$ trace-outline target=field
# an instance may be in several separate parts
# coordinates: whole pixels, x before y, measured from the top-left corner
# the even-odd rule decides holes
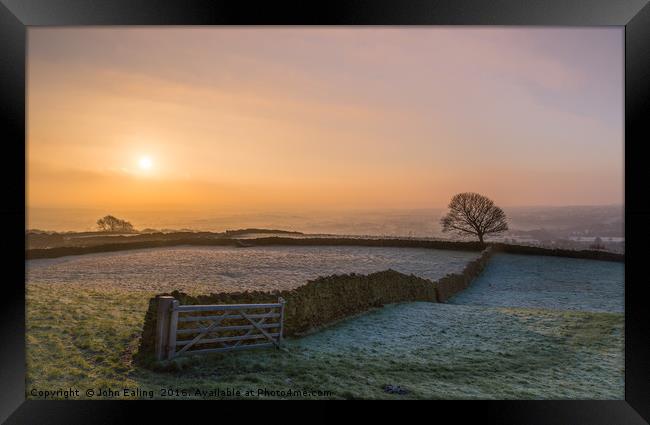
[[[135,250],[28,261],[27,276],[29,284],[38,283],[54,285],[77,283],[87,288],[119,289],[125,291],[147,291],[153,293],[177,290],[188,293],[203,293],[229,291],[291,289],[319,276],[356,272],[366,274],[391,268],[402,272],[436,280],[448,273],[462,270],[466,262],[477,257],[479,252],[411,248],[364,247],[346,246],[275,246],[240,248],[215,246],[209,247],[186,247]]]
[[[151,371],[135,365],[133,361],[147,301],[153,293],[146,284],[129,286],[117,274],[114,278],[119,284],[89,284],[79,269],[72,268],[67,282],[31,281],[27,286],[27,338],[28,398],[44,398],[29,391],[79,388],[83,399],[87,389],[111,389],[120,393],[119,397],[134,398],[132,394],[121,393],[124,388],[140,389],[135,398],[165,398],[160,389],[179,390],[171,395],[178,398],[227,398],[236,397],[291,398],[287,390],[322,391],[326,393],[299,395],[312,398],[623,398],[623,314],[615,312],[562,310],[543,308],[493,306],[477,293],[465,303],[459,295],[451,304],[417,303],[393,305],[346,321],[304,338],[287,340],[283,350],[268,350],[186,358],[169,363],[163,370]],[[473,287],[489,289],[503,262],[511,267],[508,257],[499,255]],[[404,394],[385,392],[385,385],[400,386]],[[609,269],[615,282],[622,292],[622,277]],[[619,264],[593,261],[597,266],[616,268]],[[546,258],[526,257],[544,262]],[[572,262],[567,270],[576,270]],[[583,260],[558,259],[562,261],[587,261]]]
[[[487,267],[471,287],[451,299],[450,303],[495,306],[508,306],[542,308],[564,310],[624,313],[624,289],[623,285],[624,263],[553,257],[544,257],[504,254],[500,254],[493,257]]]

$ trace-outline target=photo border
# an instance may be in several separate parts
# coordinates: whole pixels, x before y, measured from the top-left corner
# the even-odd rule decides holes
[[[4,298],[0,320],[0,383],[3,387],[0,399],[0,422],[8,418],[7,423],[75,423],[79,422],[112,423],[135,418],[133,410],[144,409],[152,422],[156,413],[169,420],[173,417],[172,409],[151,408],[161,405],[130,401],[55,401],[25,400],[25,260],[24,256],[26,216],[25,195],[25,112],[25,75],[27,26],[156,25],[456,25],[625,26],[625,226],[626,250],[625,275],[625,400],[541,401],[478,401],[470,406],[466,401],[448,401],[436,404],[431,414],[441,419],[451,414],[455,421],[473,417],[485,422],[528,424],[563,423],[611,424],[643,424],[650,420],[650,317],[646,299],[647,274],[644,269],[650,254],[646,238],[650,233],[650,198],[646,193],[650,175],[650,168],[646,163],[644,144],[650,142],[650,7],[647,0],[561,0],[505,0],[387,1],[267,2],[199,0],[192,1],[0,0],[0,114],[3,124],[5,165],[1,167],[3,203],[0,214],[5,223],[5,237],[1,238],[3,269],[9,272],[4,281]],[[219,420],[224,420],[239,409],[219,409]],[[338,414],[337,409],[327,409],[320,418]]]

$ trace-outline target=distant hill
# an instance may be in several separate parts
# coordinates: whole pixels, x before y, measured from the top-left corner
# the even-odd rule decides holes
[[[304,234],[301,232],[295,231],[291,231],[272,229],[248,228],[245,229],[229,230],[224,231],[226,236],[238,236],[250,234],[285,234],[300,235]]]
[[[300,232],[272,229],[250,228],[246,229],[228,230],[224,232],[206,232],[187,230],[172,230],[158,231],[154,229],[148,229],[144,232],[121,233],[117,232],[49,232],[35,229],[26,231],[26,249],[38,249],[64,247],[84,247],[118,243],[130,243],[150,241],[168,241],[180,239],[187,240],[238,237],[250,235],[304,235]]]
[[[539,239],[565,237],[583,235],[588,235],[620,237],[624,236],[624,211],[622,205],[614,205],[610,206],[532,207],[507,208],[505,211],[510,221],[511,234],[533,232],[535,237]]]

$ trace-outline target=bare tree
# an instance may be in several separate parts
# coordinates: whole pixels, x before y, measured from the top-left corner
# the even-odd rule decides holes
[[[506,216],[502,209],[496,206],[493,201],[486,197],[477,193],[468,192],[457,194],[453,197],[448,206],[450,211],[441,219],[442,232],[455,232],[459,234],[469,234],[476,235],[483,244],[485,235],[501,233],[508,229]]]
[[[117,218],[111,215],[108,215],[104,217],[97,220],[97,224],[98,228],[102,231],[113,232],[119,231],[124,232],[133,232],[134,228],[132,224],[125,220]]]

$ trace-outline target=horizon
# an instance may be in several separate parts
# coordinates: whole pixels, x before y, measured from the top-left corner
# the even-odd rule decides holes
[[[29,28],[28,33],[28,85],[27,196],[28,218],[39,208],[147,212],[174,211],[234,214],[318,211],[407,211],[445,208],[454,193],[472,191],[484,194],[504,209],[623,205],[623,31],[619,28],[314,28],[153,28]]]
[[[109,214],[133,223],[137,231],[148,229],[164,230],[221,231],[248,228],[259,228],[296,231],[307,233],[318,233],[305,228],[311,226],[323,226],[323,221],[328,221],[331,229],[351,227],[346,221],[362,219],[363,226],[396,223],[399,216],[408,217],[416,220],[415,224],[427,226],[428,234],[439,234],[438,216],[446,211],[446,207],[418,208],[368,209],[286,211],[245,211],[187,210],[180,211],[166,210],[108,210],[97,208],[31,207],[32,213],[27,214],[26,231],[36,230],[51,232],[83,232],[96,230],[96,219]],[[509,221],[513,222],[512,212],[517,223],[517,215],[528,211],[548,211],[576,209],[587,211],[601,209],[625,209],[623,204],[602,204],[604,205],[526,206],[515,206],[503,207]],[[408,226],[413,226],[414,222],[408,222],[405,228],[404,234],[409,233]],[[322,233],[340,233],[335,231]],[[351,231],[345,234],[355,234]]]

